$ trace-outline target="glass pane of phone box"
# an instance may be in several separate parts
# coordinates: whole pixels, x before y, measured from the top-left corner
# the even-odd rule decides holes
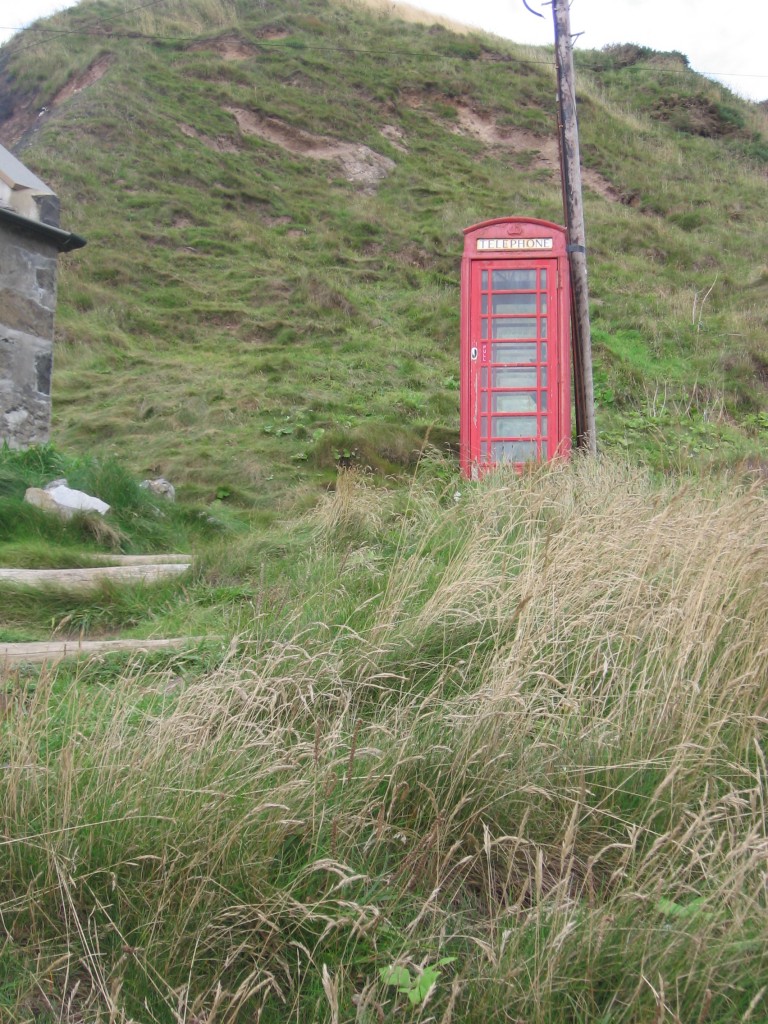
[[[514,462],[522,462],[535,460],[537,456],[537,445],[535,441],[496,441],[491,444],[491,458],[495,463]]]

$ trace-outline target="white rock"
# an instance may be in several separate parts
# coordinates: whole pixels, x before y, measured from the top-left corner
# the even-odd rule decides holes
[[[85,492],[70,488],[64,483],[60,481],[54,481],[42,491],[35,488],[28,489],[25,495],[25,500],[44,508],[52,509],[51,500],[55,505],[55,510],[61,510],[66,519],[76,511],[95,511],[103,515],[109,510],[110,506],[99,498],[89,495]],[[47,500],[39,496],[45,495]]]

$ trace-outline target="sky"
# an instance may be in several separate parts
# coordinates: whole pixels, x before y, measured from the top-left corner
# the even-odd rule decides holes
[[[676,50],[685,54],[694,70],[716,78],[744,97],[760,101],[768,98],[768,59],[765,42],[768,31],[768,5],[765,0],[745,0],[733,6],[725,0],[573,0],[570,11],[572,33],[584,32],[575,43],[576,48],[598,49],[613,43],[635,43],[663,51]],[[553,43],[552,8],[538,0],[528,0],[528,7],[544,15],[542,19],[527,11],[522,0],[422,0],[410,0],[411,5],[467,23],[521,43],[544,45]]]
[[[571,28],[574,33],[583,32],[575,46],[594,50],[608,44],[631,42],[662,50],[677,50],[687,55],[694,69],[718,79],[743,97],[759,101],[768,99],[768,59],[765,42],[768,31],[768,5],[765,0],[745,0],[733,6],[723,0],[573,0],[571,8]],[[529,7],[544,14],[542,19],[526,11],[522,0],[410,0],[411,5],[465,24],[470,24],[521,43],[545,45],[553,42],[552,9],[538,0],[528,0]],[[72,5],[61,0],[0,0],[0,43],[9,37],[12,31],[48,14]]]

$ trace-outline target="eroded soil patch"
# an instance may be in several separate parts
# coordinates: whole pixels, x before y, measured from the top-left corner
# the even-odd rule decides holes
[[[460,105],[456,107],[458,122],[454,132],[474,137],[488,146],[504,148],[515,153],[526,154],[530,161],[530,166],[535,169],[545,169],[558,176],[560,171],[558,142],[555,136],[541,136],[525,129],[498,125],[494,119],[481,114],[467,106]],[[582,166],[582,178],[584,186],[611,202],[623,202],[622,194],[596,170]]]
[[[241,132],[246,135],[253,135],[277,145],[294,154],[313,159],[339,162],[346,180],[361,186],[364,191],[374,191],[378,184],[392,172],[396,166],[393,160],[374,151],[362,144],[345,142],[305,131],[274,117],[269,117],[247,109],[235,107],[225,107],[226,111],[234,117]]]
[[[250,59],[256,52],[255,48],[246,43],[236,35],[228,35],[215,39],[200,40],[190,45],[187,49],[191,52],[214,52],[227,61],[238,61]]]
[[[193,138],[201,142],[208,148],[216,152],[223,153],[234,153],[240,151],[240,146],[230,137],[223,135],[214,138],[198,131],[188,124],[181,123],[179,127],[182,133],[189,138]]]
[[[380,132],[390,143],[396,149],[404,153],[408,151],[404,139],[405,139],[403,131],[395,125],[386,125],[381,128]]]
[[[543,136],[523,128],[499,125],[493,117],[481,113],[466,104],[449,103],[456,111],[456,123],[450,127],[454,133],[474,138],[489,148],[499,148],[525,156],[529,168],[549,171],[554,176],[559,176],[559,150],[556,136]],[[597,170],[582,167],[583,185],[610,202],[632,203]],[[402,103],[425,112],[437,97],[417,91],[406,91],[401,94]]]
[[[699,96],[663,96],[654,104],[653,111],[654,118],[668,124],[675,129],[688,134],[714,139],[743,134],[743,122],[739,123],[739,112],[734,108],[715,103],[705,97]]]
[[[113,64],[115,59],[114,54],[105,54],[98,58],[82,73],[73,77],[56,95],[52,102],[52,106],[57,106],[69,99],[86,88],[90,87],[102,78]]]
[[[72,77],[55,95],[48,106],[39,108],[29,100],[16,106],[13,102],[5,105],[12,108],[12,112],[0,123],[0,138],[7,148],[13,149],[29,135],[34,132],[45,123],[51,115],[52,110],[72,98],[76,94],[98,82],[110,68],[116,59],[114,54],[107,53],[94,60],[86,70]]]
[[[224,61],[241,61],[250,59],[258,53],[258,47],[247,42],[235,33],[231,33],[214,39],[198,40],[187,48],[191,52],[197,52],[204,51],[217,53]],[[261,41],[269,42],[286,38],[289,34],[287,30],[276,27],[272,28],[266,27],[256,33],[256,37]]]

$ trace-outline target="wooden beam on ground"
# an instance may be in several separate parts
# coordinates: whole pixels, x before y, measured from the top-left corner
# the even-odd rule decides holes
[[[204,640],[216,638],[198,636],[158,639],[113,639],[89,641],[79,640],[19,643],[0,643],[0,667],[24,663],[57,662],[65,658],[84,657],[127,651],[139,653],[145,653],[157,650],[174,650],[200,643]]]
[[[190,564],[193,556],[186,554],[175,554],[126,555],[120,554],[96,553],[88,552],[86,558],[92,562],[100,562],[106,566],[129,565],[180,564]]]
[[[96,589],[103,583],[135,584],[156,582],[165,578],[177,576],[190,568],[190,563],[153,563],[148,564],[109,566],[85,569],[30,569],[0,568],[0,585],[7,584],[37,588],[56,588],[80,592]]]

